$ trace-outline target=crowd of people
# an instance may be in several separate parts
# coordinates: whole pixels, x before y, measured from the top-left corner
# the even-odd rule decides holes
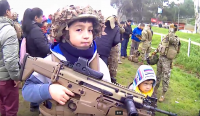
[[[22,51],[24,51],[33,57],[40,57],[53,62],[55,57],[59,60],[69,61],[72,65],[81,57],[85,58],[89,61],[88,65],[91,69],[104,73],[102,80],[111,83],[117,83],[116,77],[118,64],[123,64],[120,59],[124,59],[128,57],[127,52],[127,48],[130,37],[131,39],[131,47],[129,60],[137,63],[140,55],[141,58],[140,66],[137,71],[134,79],[130,83],[129,89],[145,95],[146,96],[152,96],[157,93],[161,77],[164,78],[163,83],[163,93],[159,100],[160,101],[164,101],[164,96],[168,88],[173,57],[174,59],[180,48],[180,41],[175,34],[177,26],[172,24],[168,35],[161,42],[155,52],[153,52],[151,56],[156,56],[157,52],[160,54],[159,59],[156,63],[158,67],[156,74],[150,65],[154,57],[150,57],[151,47],[153,32],[150,25],[145,26],[142,22],[133,31],[131,26],[132,20],[122,21],[118,20],[117,16],[112,15],[107,18],[104,17],[100,10],[95,10],[90,6],[83,7],[71,5],[57,11],[53,15],[49,15],[48,20],[43,14],[43,10],[39,8],[26,9],[24,13],[23,19],[20,26],[17,20],[18,14],[12,12],[9,3],[5,0],[0,0],[0,46],[1,50],[0,55],[0,110],[1,116],[17,116],[19,105],[19,90],[18,88],[21,83],[19,76],[21,62],[19,61],[23,59]],[[54,100],[60,104],[63,105],[75,94],[60,84],[51,83],[50,79],[38,73],[34,72],[25,82],[22,88],[22,95],[24,99],[30,103],[30,111],[34,112],[39,110],[39,105],[45,102],[44,106],[51,109],[51,102],[48,100]],[[41,115],[45,114],[40,111]]]

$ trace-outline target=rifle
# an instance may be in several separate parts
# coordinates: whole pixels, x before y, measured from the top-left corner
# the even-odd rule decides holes
[[[26,80],[34,72],[36,72],[51,79],[52,83],[58,83],[62,85],[67,88],[75,94],[75,96],[71,97],[69,101],[67,102],[65,106],[62,106],[61,110],[57,111],[55,104],[58,106],[59,104],[53,101],[52,108],[48,109],[42,105],[40,105],[40,111],[46,115],[57,116],[57,115],[61,116],[73,116],[78,115],[78,116],[82,115],[87,116],[113,116],[117,115],[128,116],[137,116],[138,114],[141,116],[151,116],[152,112],[150,111],[152,110],[167,114],[172,116],[176,116],[176,114],[160,110],[151,106],[152,102],[154,99],[149,97],[145,98],[144,94],[137,93],[119,84],[115,83],[116,84],[106,82],[101,80],[103,76],[103,74],[94,70],[90,69],[87,65],[88,60],[80,57],[77,62],[73,65],[66,61],[56,62],[45,60],[42,58],[32,57],[27,54],[26,53],[21,67],[20,76],[22,81]]]
[[[142,36],[137,34],[135,36],[140,40],[142,40]]]

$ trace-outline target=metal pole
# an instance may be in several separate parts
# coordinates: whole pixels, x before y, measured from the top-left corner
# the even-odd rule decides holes
[[[177,32],[179,29],[179,5],[178,8],[178,22],[177,29],[178,29]]]
[[[187,54],[189,58],[190,54],[190,50],[191,40],[189,37],[188,46],[188,54]]]
[[[197,18],[198,12],[199,0],[195,0],[194,2],[195,10],[195,22],[194,33],[197,33]]]

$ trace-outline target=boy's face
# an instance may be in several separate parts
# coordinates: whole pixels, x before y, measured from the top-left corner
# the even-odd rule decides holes
[[[147,92],[151,90],[153,86],[153,82],[155,81],[152,80],[148,80],[150,81],[146,81],[142,82],[139,86],[139,89],[143,92]]]
[[[93,24],[90,22],[77,22],[73,23],[69,28],[69,31],[70,41],[72,44],[73,45],[77,47],[88,47],[92,44],[93,40],[93,34],[92,32],[93,28]]]

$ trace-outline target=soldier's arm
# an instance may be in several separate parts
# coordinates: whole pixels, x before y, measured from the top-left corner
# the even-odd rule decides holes
[[[147,36],[147,32],[146,31],[142,31],[142,34],[141,41],[144,41],[142,42],[146,41]]]

